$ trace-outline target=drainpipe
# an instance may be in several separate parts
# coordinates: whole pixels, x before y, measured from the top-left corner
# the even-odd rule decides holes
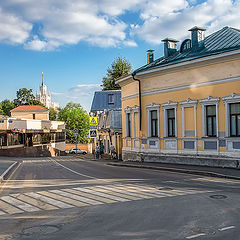
[[[132,76],[134,81],[138,81],[139,91],[139,115],[140,113],[139,120],[139,128],[141,132],[142,115],[142,113],[141,108],[142,110],[141,105],[142,105],[141,102],[141,83],[139,79],[135,78],[136,73],[134,72],[133,71]]]

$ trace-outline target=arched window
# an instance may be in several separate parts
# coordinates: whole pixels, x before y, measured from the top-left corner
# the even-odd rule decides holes
[[[180,49],[180,53],[181,52],[185,51],[191,48],[191,40],[190,39],[186,39],[186,41],[185,39],[181,45]]]

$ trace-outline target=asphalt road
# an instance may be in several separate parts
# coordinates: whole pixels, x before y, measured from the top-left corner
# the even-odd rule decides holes
[[[51,158],[25,159],[7,182],[2,186],[0,196],[0,240],[4,239],[25,240],[31,239],[38,240],[77,240],[81,239],[88,240],[143,240],[148,239],[153,240],[157,239],[166,240],[189,239],[219,239],[240,240],[240,182],[238,181],[210,178],[184,174],[150,170],[108,166],[104,161],[98,162],[69,156],[56,159]]]

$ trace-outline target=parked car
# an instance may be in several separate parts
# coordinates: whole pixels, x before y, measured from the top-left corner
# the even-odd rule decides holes
[[[78,148],[73,148],[68,152],[71,154],[76,154],[77,153],[82,154],[86,154],[89,153],[85,150],[82,150]]]

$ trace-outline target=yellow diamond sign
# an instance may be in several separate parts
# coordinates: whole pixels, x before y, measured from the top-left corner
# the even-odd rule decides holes
[[[90,117],[89,122],[90,126],[94,126],[97,125],[97,117]]]

